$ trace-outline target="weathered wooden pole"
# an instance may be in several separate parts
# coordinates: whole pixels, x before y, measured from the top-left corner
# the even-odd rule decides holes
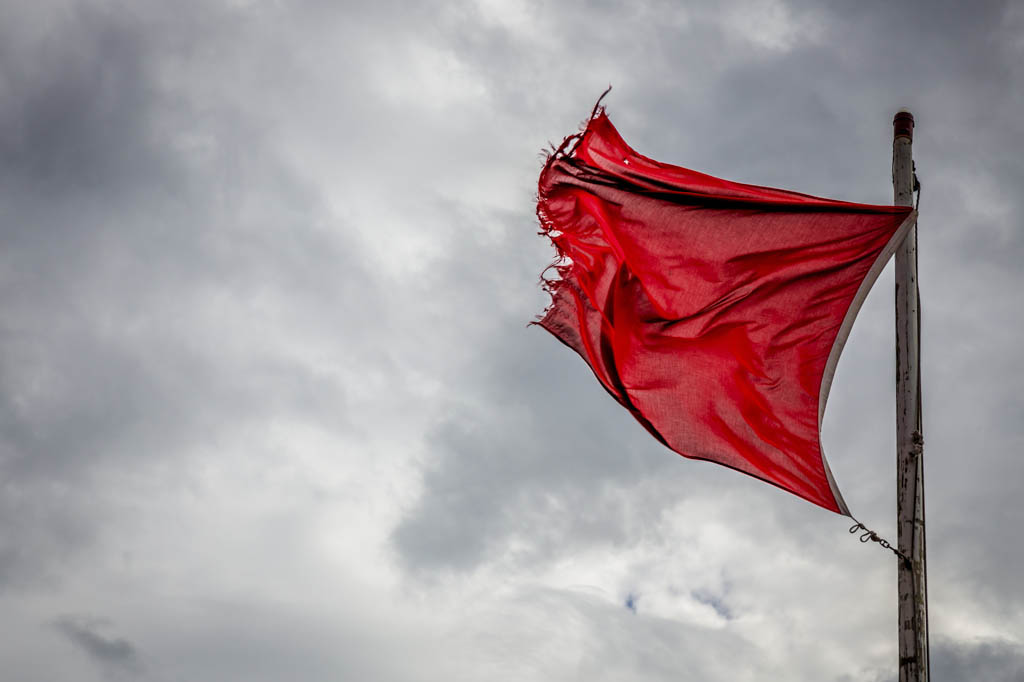
[[[923,481],[923,446],[920,379],[920,305],[917,268],[917,224],[910,228],[895,255],[896,367],[897,373],[897,487],[898,549],[909,561],[900,560],[898,572],[899,620],[899,682],[929,682],[924,488]],[[916,180],[912,155],[913,115],[901,109],[894,117],[893,166],[893,181],[895,204],[912,206]]]

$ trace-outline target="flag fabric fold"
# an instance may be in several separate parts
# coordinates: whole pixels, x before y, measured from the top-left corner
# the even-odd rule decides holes
[[[836,363],[855,316],[870,287],[916,216],[909,207],[861,205],[728,181],[643,157],[625,143],[602,108],[596,109],[582,133],[571,136],[549,157],[539,178],[538,211],[541,228],[556,247],[555,276],[544,281],[553,300],[537,322],[585,359],[604,388],[658,440],[682,456],[716,462],[774,484],[836,513],[849,513],[832,477],[821,447],[820,427]]]

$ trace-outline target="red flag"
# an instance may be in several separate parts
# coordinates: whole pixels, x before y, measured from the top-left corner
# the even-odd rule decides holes
[[[764,480],[832,511],[848,514],[821,449],[820,425],[838,357],[863,298],[915,218],[909,207],[861,205],[724,180],[640,156],[624,142],[601,108],[596,110],[583,133],[569,137],[547,162],[540,176],[538,212],[542,229],[557,248],[556,279],[545,281],[553,301],[538,323],[583,357],[607,391],[661,442],[683,456],[717,462]]]

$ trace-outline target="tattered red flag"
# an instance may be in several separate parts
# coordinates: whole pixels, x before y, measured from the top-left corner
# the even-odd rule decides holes
[[[538,214],[543,231],[557,248],[556,279],[545,281],[553,301],[538,323],[583,357],[605,389],[661,442],[683,456],[717,462],[774,484],[824,508],[849,515],[820,447],[820,425],[837,361],[861,302],[916,216],[909,207],[853,204],[770,188],[731,182],[643,157],[628,146],[599,107],[582,133],[568,137],[547,161],[540,176]]]

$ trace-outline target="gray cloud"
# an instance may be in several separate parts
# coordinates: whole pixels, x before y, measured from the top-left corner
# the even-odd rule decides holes
[[[1019,644],[997,640],[967,642],[939,641],[932,656],[932,668],[939,679],[971,679],[989,682],[1019,682],[1024,679],[1024,653]]]
[[[106,636],[100,632],[104,623],[95,619],[68,616],[64,616],[54,621],[53,626],[64,636],[104,670],[115,675],[138,675],[144,668],[135,646],[126,639]]]
[[[173,460],[180,476],[188,468],[182,454],[283,409],[344,422],[346,388],[298,359],[252,346],[236,350],[243,335],[268,336],[289,328],[300,334],[334,333],[337,320],[359,328],[361,314],[382,312],[370,291],[357,286],[362,271],[339,234],[328,231],[321,197],[297,179],[260,136],[231,125],[238,103],[177,91],[160,83],[178,41],[195,46],[213,37],[194,32],[186,18],[162,13],[126,14],[103,5],[71,8],[64,19],[48,26],[41,41],[4,40],[7,95],[0,115],[4,253],[2,257],[6,324],[1,340],[0,470],[13,485],[0,504],[20,524],[5,526],[0,541],[0,584],[46,577],[46,567],[85,542],[107,513],[101,499],[111,472],[154,467]],[[288,308],[280,306],[281,292],[287,290]]]
[[[1024,558],[1003,529],[1020,527],[1021,366],[1018,349],[1021,234],[1021,12],[1011,3],[844,4],[750,1],[698,6],[671,2],[347,4],[315,2],[119,3],[57,1],[0,5],[0,513],[0,573],[5,631],[61,613],[103,613],[132,632],[130,642],[83,618],[56,620],[58,632],[111,671],[126,669],[144,647],[148,672],[176,679],[338,678],[338,672],[368,679],[744,679],[887,678],[895,663],[891,558],[850,540],[841,520],[736,473],[680,458],[654,443],[599,387],[581,361],[528,322],[546,303],[536,281],[552,251],[536,234],[532,203],[540,148],[574,129],[610,81],[609,111],[625,137],[644,154],[727,177],[858,201],[887,202],[892,110],[908,105],[916,114],[918,170],[924,185],[921,227],[933,656],[935,676],[1018,679],[1022,595],[1014,569]],[[858,516],[892,537],[891,280],[887,273],[869,299],[840,364],[825,423],[825,445],[839,482]],[[23,679],[71,677],[81,657],[30,633],[0,644],[0,655]]]
[[[725,601],[724,595],[717,595],[706,590],[699,590],[692,592],[693,598],[697,601],[712,607],[717,614],[726,620],[730,620],[734,617],[731,610]]]
[[[978,639],[967,641],[956,641],[940,639],[932,644],[930,666],[931,672],[935,679],[969,679],[987,682],[1018,682],[1024,678],[1024,653],[1019,644],[999,639]],[[886,675],[876,678],[881,682],[891,682],[898,679],[896,675]]]

